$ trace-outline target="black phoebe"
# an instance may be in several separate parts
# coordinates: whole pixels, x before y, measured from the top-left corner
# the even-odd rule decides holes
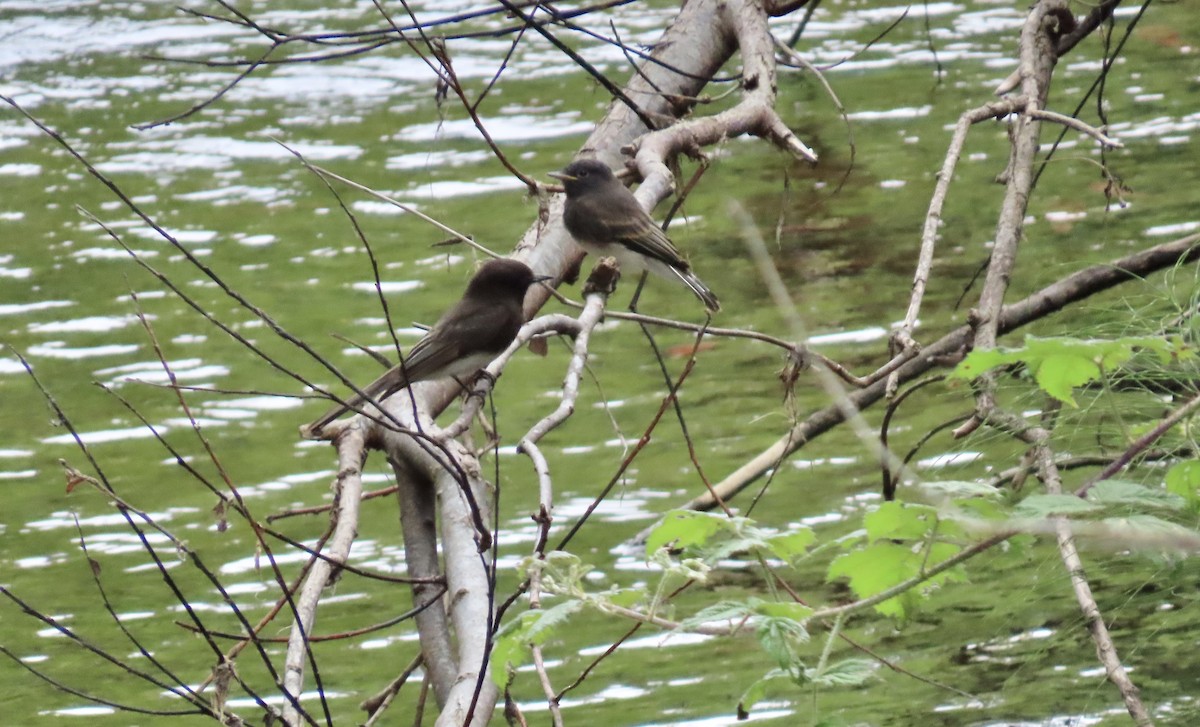
[[[402,365],[396,365],[362,390],[377,403],[416,381],[471,375],[491,362],[513,342],[525,320],[523,309],[524,295],[531,284],[550,278],[535,275],[528,266],[517,260],[502,258],[485,262],[471,279],[463,297],[439,319],[426,335],[411,348]],[[369,399],[356,394],[348,399],[346,405],[338,404],[302,430],[313,434],[353,407],[361,408]]]
[[[643,209],[631,192],[617,179],[607,165],[595,159],[581,159],[573,162],[560,172],[553,172],[550,176],[563,182],[566,194],[564,221],[567,230],[584,249],[597,256],[611,256],[617,259],[623,273],[639,273],[646,269],[661,277],[680,280],[701,300],[711,313],[720,309],[719,300],[706,285],[692,273],[690,266],[664,232]]]

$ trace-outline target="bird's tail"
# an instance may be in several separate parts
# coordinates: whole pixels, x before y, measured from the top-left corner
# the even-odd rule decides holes
[[[671,267],[671,269],[676,275],[704,304],[707,310],[711,313],[717,313],[720,309],[720,303],[716,296],[695,274],[688,270]]]
[[[344,404],[336,404],[322,415],[310,423],[300,428],[303,436],[319,436],[323,427],[346,413],[360,409],[371,400],[379,401],[387,395],[404,386],[405,379],[401,370],[398,365],[362,389],[367,396],[355,394],[346,399]],[[399,376],[399,387],[391,388],[396,386]]]

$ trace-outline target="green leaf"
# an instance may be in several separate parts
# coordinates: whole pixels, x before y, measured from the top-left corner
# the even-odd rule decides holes
[[[1042,518],[1057,515],[1070,515],[1087,513],[1101,509],[1100,505],[1088,501],[1082,498],[1066,494],[1038,494],[1026,498],[1018,504],[1014,513],[1021,517]]]
[[[1175,464],[1168,470],[1165,480],[1167,490],[1184,498],[1194,508],[1200,501],[1200,460],[1187,460]]]
[[[765,542],[767,549],[777,557],[789,563],[793,562],[806,553],[808,547],[814,542],[816,537],[811,528],[807,527],[770,537]]]
[[[1118,480],[1103,480],[1090,488],[1087,494],[1088,500],[1104,506],[1125,505],[1154,508],[1181,509],[1185,504],[1185,499],[1177,494],[1161,489],[1147,487],[1137,483]]]
[[[631,608],[637,604],[646,600],[648,594],[644,588],[627,588],[606,592],[604,595],[605,600],[614,605],[627,608]]]
[[[1011,351],[1007,351],[1003,349],[977,349],[970,352],[955,368],[947,377],[953,379],[973,379],[997,367],[1011,363],[1017,360]]]
[[[783,669],[797,669],[802,667],[799,658],[799,645],[807,641],[810,636],[802,624],[789,618],[780,618],[766,617],[757,619],[755,633],[762,647],[776,662]]]
[[[833,687],[840,686],[860,686],[870,679],[875,675],[875,663],[865,659],[847,659],[828,666],[818,673],[815,669],[806,669],[806,675],[814,684]]]
[[[750,685],[743,694],[737,705],[737,712],[738,720],[745,720],[749,718],[751,709],[766,696],[767,688],[774,683],[786,680],[791,682],[793,677],[784,670],[774,669]]]
[[[764,616],[789,619],[801,623],[808,619],[814,611],[811,607],[799,603],[787,602],[776,602],[756,601],[753,605],[754,612]]]
[[[651,532],[646,541],[647,558],[660,548],[669,545],[673,548],[681,549],[705,545],[713,535],[729,528],[729,519],[724,516],[704,512],[677,510],[666,514]]]
[[[507,683],[507,671],[514,670],[523,664],[528,654],[531,645],[542,645],[554,635],[559,627],[565,623],[570,616],[584,608],[585,602],[578,600],[570,600],[546,609],[537,609],[524,612],[516,619],[505,625],[497,634],[494,644],[491,658],[493,666],[492,675],[497,684],[502,687]]]
[[[925,538],[937,520],[936,510],[930,506],[892,501],[882,503],[878,508],[864,516],[864,524],[867,530],[868,540],[872,542],[882,539],[918,540]]]
[[[830,580],[845,576],[857,597],[866,599],[918,575],[923,567],[935,565],[958,552],[959,547],[949,543],[936,543],[929,547],[928,557],[924,548],[913,548],[882,540],[864,548],[839,556],[830,565],[828,573]],[[937,584],[953,579],[962,580],[961,568],[956,567],[943,572],[894,597],[875,605],[875,609],[882,614],[900,618],[905,618],[924,596],[924,592]]]
[[[1073,406],[1072,388],[1094,380],[1102,374],[1124,364],[1139,351],[1145,350],[1154,353],[1162,363],[1193,357],[1194,353],[1185,345],[1180,337],[1129,337],[1112,340],[1097,339],[1055,338],[1039,338],[1028,336],[1023,347],[976,350],[968,354],[949,375],[951,379],[973,379],[997,367],[1015,363],[1022,363],[1035,373],[1035,379],[1040,387],[1053,397]]]
[[[727,621],[736,622],[744,620],[753,615],[752,607],[748,603],[737,601],[722,601],[705,608],[681,622],[681,627],[686,629],[691,628],[707,623],[718,621]]]
[[[1042,360],[1036,371],[1035,379],[1040,387],[1052,397],[1073,407],[1077,406],[1072,395],[1073,388],[1088,383],[1098,378],[1101,373],[1100,367],[1089,357],[1077,355],[1051,355]]]
[[[844,554],[831,562],[828,573],[830,579],[845,577],[849,579],[850,587],[859,599],[866,598],[888,589],[914,574],[910,563],[911,550],[882,540],[860,550]],[[900,617],[906,612],[905,604],[896,597],[875,605],[876,610],[885,615]]]
[[[958,512],[951,511],[941,513],[942,520],[968,520],[972,519],[1001,520],[1009,517],[1010,513],[1006,505],[997,499],[970,498],[956,502]]]

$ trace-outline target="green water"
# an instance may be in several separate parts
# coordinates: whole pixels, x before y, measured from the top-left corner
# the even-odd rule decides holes
[[[0,89],[61,134],[225,282],[359,381],[373,378],[378,366],[330,334],[389,350],[378,302],[369,289],[371,265],[335,198],[275,140],[299,149],[312,161],[412,204],[496,250],[508,250],[538,210],[485,150],[453,103],[438,107],[429,73],[396,46],[366,57],[263,71],[193,117],[143,133],[130,127],[180,112],[232,80],[230,72],[144,58],[148,53],[202,59],[256,53],[253,36],[179,14],[170,3],[30,3],[0,0]],[[201,554],[254,620],[272,604],[274,584],[240,521],[219,533],[214,500],[98,381],[125,398],[208,478],[217,474],[169,389],[127,380],[166,380],[129,293],[136,292],[161,350],[182,384],[225,391],[185,393],[225,471],[258,516],[328,500],[335,459],[329,447],[297,441],[296,427],[324,408],[294,397],[305,390],[213,326],[129,259],[77,206],[97,216],[204,308],[302,376],[333,384],[318,364],[279,338],[138,221],[60,148],[5,105],[0,116],[0,339],[22,352],[78,431],[104,438],[89,447],[117,491]],[[1007,75],[1023,4],[979,2],[928,5],[932,38],[947,75],[937,84],[920,6],[888,38],[828,74],[851,118],[855,151],[852,167],[845,125],[812,78],[788,72],[779,81],[783,116],[823,160],[816,168],[794,163],[758,140],[722,144],[672,234],[724,305],[718,324],[789,336],[743,246],[726,204],[733,193],[769,237],[782,230],[773,254],[812,335],[859,334],[819,349],[863,374],[886,360],[885,328],[903,317],[923,218],[953,122]],[[885,668],[866,688],[815,693],[780,690],[756,711],[773,724],[1091,724],[1126,720],[1117,692],[1105,682],[1058,557],[1051,547],[985,554],[971,563],[971,584],[945,587],[906,625],[861,616],[847,623],[849,635],[905,669],[977,696],[974,701]],[[76,513],[116,610],[156,654],[194,685],[212,668],[212,652],[173,622],[186,620],[138,543],[101,497],[84,486],[68,495],[57,459],[95,474],[10,351],[0,352],[0,583],[97,644],[148,669],[103,611],[70,514]],[[1128,208],[1107,210],[1092,148],[1072,135],[1039,182],[1011,295],[1015,299],[1087,263],[1109,260],[1196,226],[1198,62],[1200,23],[1183,3],[1152,6],[1106,84],[1111,131],[1127,145],[1108,158],[1130,188]],[[568,724],[728,724],[743,688],[772,666],[751,639],[693,641],[643,630],[563,702]],[[1191,561],[1162,561],[1085,545],[1084,557],[1123,660],[1163,724],[1193,724],[1200,684],[1193,619],[1197,572]],[[556,533],[564,533],[617,469],[622,452],[645,431],[666,389],[641,332],[627,323],[609,323],[593,339],[591,371],[573,419],[543,441],[557,487]],[[783,358],[768,346],[725,338],[703,351],[681,398],[705,473],[717,481],[780,437],[790,424],[775,375]],[[539,40],[528,39],[483,111],[491,130],[524,171],[539,177],[564,165],[603,112],[605,97]],[[666,511],[703,491],[677,424],[668,416],[621,485],[576,538],[574,551],[596,566],[595,588],[654,581],[626,542]],[[1007,141],[1002,124],[974,129],[950,197],[920,334],[927,342],[966,317],[953,303],[986,255],[999,204]],[[772,528],[808,518],[823,540],[848,532],[877,497],[879,476],[870,456],[848,431],[837,431],[805,448],[782,466],[753,516]],[[388,300],[405,346],[458,295],[474,256],[460,249],[431,248],[445,233],[343,188],[395,291]],[[510,453],[516,438],[554,406],[568,351],[554,344],[544,359],[523,352],[499,385],[502,595],[510,592],[532,540],[536,487],[527,461]],[[66,684],[119,701],[164,708],[161,694],[80,650],[6,601],[0,608],[0,644]],[[314,647],[335,716],[342,724],[417,652],[413,630],[405,626]],[[0,708],[4,724],[160,724],[185,720],[114,713],[50,688],[7,659],[0,661]],[[846,3],[821,9],[799,49],[821,64],[843,59],[904,11],[878,3]],[[381,621],[409,608],[408,589],[345,576],[317,621],[322,635]],[[566,685],[630,624],[584,613],[547,652],[555,685]],[[354,555],[357,565],[398,574],[405,570],[393,499],[365,505]],[[368,4],[256,3],[248,9],[288,28],[341,29],[378,25]],[[1020,449],[994,434],[961,442],[935,436],[920,456],[979,453],[930,477],[966,479],[1011,466]],[[892,445],[904,452],[929,428],[969,410],[969,392],[934,386],[912,403]],[[1069,112],[1095,76],[1100,43],[1092,39],[1060,64],[1050,105]],[[216,593],[167,543],[153,544],[215,629],[238,630]],[[1035,327],[1041,334],[1122,325],[1124,305],[1112,293]],[[605,34],[611,16],[627,42],[652,43],[672,7],[627,7],[589,22]],[[676,614],[760,591],[757,577],[732,571],[677,598]],[[494,42],[451,45],[460,73],[477,90],[508,47]],[[1183,301],[1194,289],[1190,269],[1121,290],[1163,316],[1163,291]],[[654,280],[640,302],[642,311],[699,321],[696,301]],[[813,564],[789,579],[805,598],[821,604],[850,598]],[[513,692],[533,721],[547,724],[535,677],[526,671]],[[677,376],[692,336],[665,330],[656,336]],[[620,55],[581,39],[584,52],[621,79]],[[293,538],[315,539],[324,522],[300,518],[279,523]],[[801,415],[828,403],[811,377],[798,392]],[[238,664],[244,679],[272,694],[262,665],[247,655]],[[366,465],[372,487],[385,487],[389,468],[376,457]],[[392,709],[407,724],[416,693],[408,689]],[[1092,428],[1078,446],[1095,447]]]

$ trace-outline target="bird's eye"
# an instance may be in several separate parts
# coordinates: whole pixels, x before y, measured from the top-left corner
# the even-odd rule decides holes
[[[583,177],[584,177],[588,176],[589,172],[587,170],[583,170],[579,172],[578,176]]]

